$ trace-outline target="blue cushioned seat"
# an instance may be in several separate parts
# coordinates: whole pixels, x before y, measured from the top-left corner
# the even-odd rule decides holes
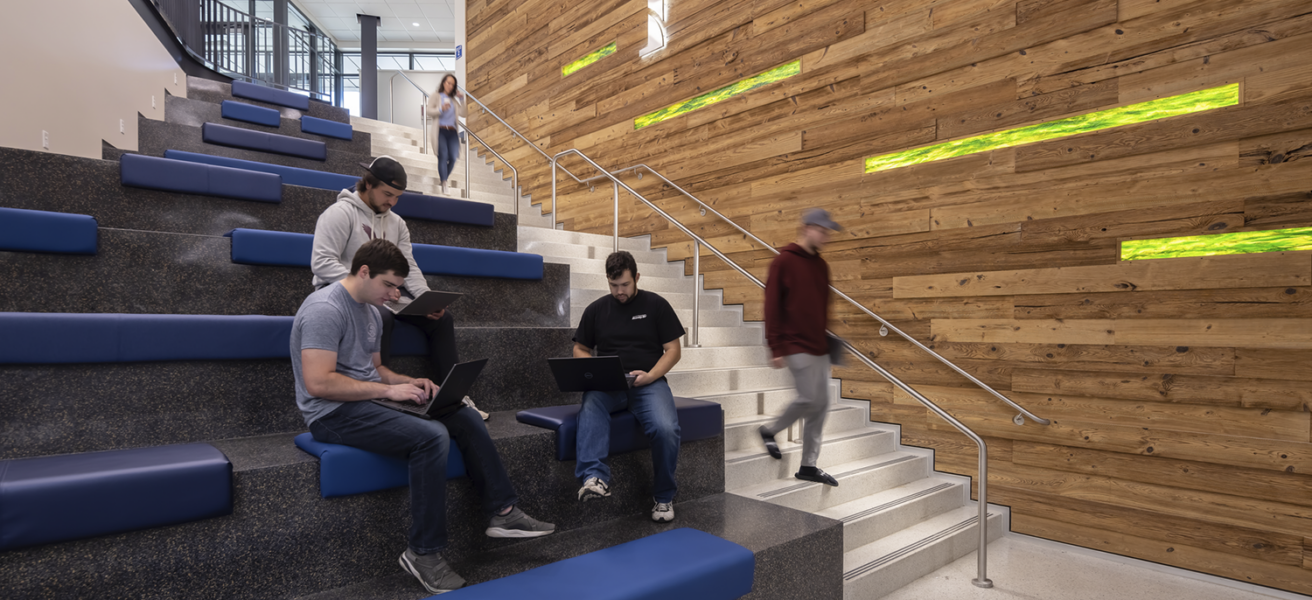
[[[130,186],[186,193],[268,202],[280,202],[282,195],[282,179],[280,175],[136,154],[124,154],[120,160],[121,184]]]
[[[0,250],[11,251],[95,255],[98,247],[98,225],[93,217],[86,215],[8,208],[0,208]]]
[[[249,315],[183,315],[80,313],[26,313],[2,312],[0,322],[0,364],[33,364],[197,360],[267,359],[288,359],[292,317]]]
[[[432,597],[427,600],[461,600],[527,598],[538,600],[574,600],[581,597],[590,600],[730,600],[740,598],[753,590],[755,563],[754,554],[746,548],[708,533],[688,528],[678,528],[608,548]]]
[[[581,404],[527,409],[517,413],[516,418],[519,422],[556,431],[556,460],[564,461],[576,459],[576,442],[578,414]],[[682,443],[717,437],[723,433],[723,413],[720,405],[712,402],[680,397],[674,397]],[[610,443],[610,455],[651,447],[634,415],[625,409],[611,414]]]
[[[539,255],[525,253],[423,244],[412,244],[412,253],[418,266],[425,274],[522,279],[542,279],[544,271],[543,258]]]
[[[391,211],[407,219],[415,218],[419,219],[476,225],[490,227],[494,226],[495,220],[493,205],[479,202],[431,196],[407,192],[400,196]]]
[[[281,114],[277,110],[229,100],[224,100],[221,104],[221,115],[225,118],[274,127],[281,127]]]
[[[232,513],[232,466],[221,452],[209,444],[177,445],[0,461],[0,550],[4,550],[186,522]]]
[[[265,163],[168,149],[165,153],[165,158],[191,162],[222,166],[281,175],[284,184],[337,191],[354,187],[361,177]]]
[[[348,123],[343,123],[307,116],[302,116],[301,120],[301,127],[303,132],[326,136],[350,141],[353,137],[353,127]]]
[[[344,496],[408,486],[408,463],[406,459],[377,454],[350,446],[320,442],[307,432],[296,436],[293,441],[302,450],[317,457],[320,462],[320,484],[321,496],[325,498]],[[454,441],[449,447],[447,470],[448,480],[466,476],[466,470],[462,455]]]
[[[302,110],[309,110],[310,102],[308,97],[294,93],[240,81],[233,81],[231,86],[232,96],[246,98]]]
[[[543,258],[539,255],[489,250],[418,244],[412,244],[412,251],[417,264],[424,274],[523,279],[541,279],[543,275]],[[232,238],[232,261],[240,264],[310,267],[314,235],[249,229],[235,229],[224,236]]]
[[[215,144],[324,161],[327,157],[326,145],[323,141],[310,140],[271,133],[251,130],[214,123],[205,123],[202,127],[202,136],[205,143]]]

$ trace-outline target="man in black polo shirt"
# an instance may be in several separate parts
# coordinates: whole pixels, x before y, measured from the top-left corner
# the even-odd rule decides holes
[[[672,501],[677,489],[675,478],[681,433],[671,390],[664,376],[681,358],[680,342],[684,329],[671,305],[658,294],[637,290],[639,277],[635,260],[629,252],[619,251],[608,256],[605,266],[610,292],[587,306],[574,339],[574,356],[578,357],[601,356],[618,356],[626,372],[636,377],[627,392],[585,392],[578,420],[576,476],[583,482],[577,496],[582,501],[609,496],[610,468],[604,461],[609,449],[610,413],[626,409],[636,416],[651,444],[654,476],[652,520],[666,523],[674,519]]]

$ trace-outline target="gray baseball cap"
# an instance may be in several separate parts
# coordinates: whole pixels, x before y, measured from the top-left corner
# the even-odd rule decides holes
[[[828,211],[820,208],[815,208],[805,211],[802,215],[802,223],[805,225],[811,225],[820,226],[835,231],[842,231],[842,227],[832,220]]]

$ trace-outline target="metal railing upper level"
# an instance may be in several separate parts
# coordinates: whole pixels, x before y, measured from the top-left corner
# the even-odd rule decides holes
[[[320,100],[330,101],[335,96],[339,70],[336,65],[337,45],[327,36],[258,17],[217,0],[151,0],[188,53],[209,68],[228,76],[305,94]]]

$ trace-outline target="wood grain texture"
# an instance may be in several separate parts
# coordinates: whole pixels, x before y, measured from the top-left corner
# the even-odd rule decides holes
[[[631,0],[478,0],[468,7],[468,87],[545,153],[579,147],[609,170],[645,162],[775,248],[794,240],[798,215],[809,207],[825,207],[845,227],[824,250],[837,287],[989,385],[1054,422],[1048,427],[1012,424],[1013,411],[910,343],[879,336],[877,323],[854,306],[831,302],[831,326],[866,355],[946,407],[989,442],[993,501],[1011,504],[1015,530],[1262,585],[1309,594],[1312,493],[1312,252],[1120,262],[1122,241],[1312,226],[1312,14],[1305,0],[866,0],[689,0],[669,4],[668,47],[645,58],[646,4]],[[1241,84],[1241,106],[867,174],[864,158],[1225,84]],[[871,420],[900,425],[905,444],[935,449],[935,469],[976,477],[976,447],[947,423],[864,366],[834,368],[845,397],[869,401]],[[656,179],[628,174],[624,181],[762,279],[774,255]],[[541,211],[550,211],[552,174],[543,158],[487,115],[471,114],[471,126],[519,170],[521,184]],[[636,131],[634,117],[799,59],[800,75]],[[570,230],[609,234],[613,221],[609,189],[591,190],[561,176],[558,218]],[[688,237],[633,198],[621,198],[621,234],[646,235],[675,262],[692,256]],[[701,275],[750,321],[762,318],[760,289],[704,250]],[[562,80],[560,65],[615,39],[620,50],[605,61]]]

